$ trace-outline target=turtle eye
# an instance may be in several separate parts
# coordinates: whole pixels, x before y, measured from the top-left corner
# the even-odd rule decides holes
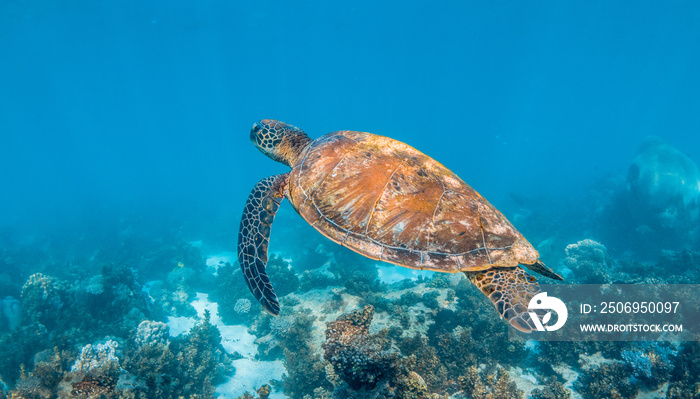
[[[262,128],[260,124],[259,123],[255,123],[252,127],[250,132],[250,136],[249,137],[252,142],[256,142],[257,134],[261,129]]]

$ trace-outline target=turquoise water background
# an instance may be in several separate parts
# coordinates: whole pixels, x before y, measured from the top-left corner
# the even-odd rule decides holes
[[[313,138],[340,129],[369,131],[402,140],[441,161],[507,213],[510,197],[543,198],[575,209],[582,194],[610,176],[625,175],[643,137],[656,134],[697,161],[700,157],[700,5],[691,1],[662,2],[454,1],[431,2],[223,1],[5,1],[0,6],[0,226],[16,232],[75,231],[106,225],[127,216],[143,220],[145,224],[175,223],[202,237],[212,232],[235,228],[247,193],[260,178],[284,171],[284,166],[265,158],[247,141],[251,123],[262,118],[275,118],[303,127]]]

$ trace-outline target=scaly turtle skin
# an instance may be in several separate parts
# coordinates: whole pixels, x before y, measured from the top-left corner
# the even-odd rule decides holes
[[[499,211],[451,171],[436,161],[402,142],[365,132],[339,131],[312,140],[299,128],[274,120],[263,120],[253,125],[250,137],[258,149],[273,159],[292,167],[291,172],[263,179],[253,189],[245,206],[239,233],[238,257],[248,286],[266,310],[275,315],[279,313],[279,303],[265,271],[271,223],[282,199],[287,198],[298,213],[324,236],[367,257],[405,267],[455,273],[462,272],[493,302],[501,316],[517,329],[528,332],[535,328],[527,309],[529,300],[540,291],[538,283],[518,265],[523,265],[550,278],[563,279],[540,262],[538,253]]]

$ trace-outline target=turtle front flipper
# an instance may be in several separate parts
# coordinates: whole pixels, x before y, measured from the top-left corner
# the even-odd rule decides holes
[[[251,192],[246,203],[241,220],[238,239],[238,259],[246,282],[250,290],[255,297],[270,314],[279,315],[279,304],[274,290],[265,271],[268,258],[268,247],[271,227],[276,213],[283,198],[289,174],[287,173],[266,178],[257,183]]]
[[[521,331],[529,332],[537,329],[528,312],[528,306],[531,298],[541,291],[536,279],[529,275],[520,267],[501,267],[483,271],[469,271],[465,273],[473,284],[478,288],[492,301],[500,315],[506,319],[512,326]]]

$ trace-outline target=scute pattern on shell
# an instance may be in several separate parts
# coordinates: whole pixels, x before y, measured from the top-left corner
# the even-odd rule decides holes
[[[332,240],[371,258],[411,268],[451,272],[488,269],[495,266],[515,266],[519,263],[532,264],[538,259],[538,253],[507,220],[503,215],[474,190],[441,164],[404,143],[385,137],[362,132],[340,131],[319,138],[311,145],[292,169],[289,180],[289,198],[295,208],[313,227]]]

